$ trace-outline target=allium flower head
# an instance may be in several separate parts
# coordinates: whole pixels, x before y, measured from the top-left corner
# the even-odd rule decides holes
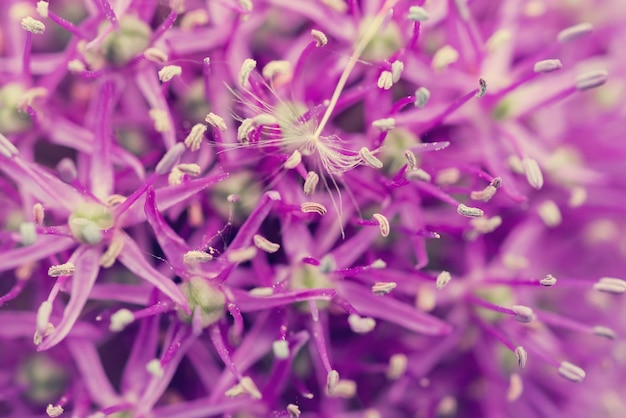
[[[355,417],[374,418],[433,417],[616,418],[624,416],[624,307],[626,250],[623,196],[626,150],[623,144],[625,66],[620,56],[626,16],[620,1],[412,0],[57,0],[10,0],[0,12],[0,395],[1,417]]]

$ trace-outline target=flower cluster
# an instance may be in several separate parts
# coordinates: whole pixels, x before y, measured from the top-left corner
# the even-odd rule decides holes
[[[475,418],[622,417],[626,411],[623,369],[626,364],[624,306],[626,256],[624,108],[626,63],[620,56],[626,16],[621,0],[288,0],[8,0],[0,12],[0,413],[1,417],[252,417]]]

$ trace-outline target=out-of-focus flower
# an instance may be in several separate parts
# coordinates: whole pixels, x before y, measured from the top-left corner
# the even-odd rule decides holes
[[[624,308],[626,253],[624,206],[626,148],[623,144],[625,66],[620,54],[626,11],[619,1],[550,1],[260,0],[24,1],[10,0],[0,12],[0,334],[0,415],[16,417],[382,417],[621,417],[625,408],[622,369],[626,363]]]

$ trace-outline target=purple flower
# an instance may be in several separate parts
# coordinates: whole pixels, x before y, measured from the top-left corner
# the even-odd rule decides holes
[[[460,417],[621,417],[624,408],[621,370],[626,363],[622,295],[626,291],[623,205],[626,148],[622,145],[624,66],[619,57],[624,17],[618,1],[599,2],[350,0],[98,1],[60,0],[52,3],[11,1],[0,13],[0,220],[0,416],[149,417]]]

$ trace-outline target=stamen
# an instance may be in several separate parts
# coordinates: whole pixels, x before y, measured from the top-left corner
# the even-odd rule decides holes
[[[577,77],[575,82],[576,90],[583,91],[595,88],[605,84],[608,79],[608,75],[607,71],[603,70],[596,70],[592,71],[589,71],[582,74]]]
[[[127,309],[120,309],[111,316],[110,321],[110,325],[109,327],[110,331],[117,332],[121,331],[135,320],[133,313]]]
[[[327,395],[332,396],[334,392],[339,381],[339,375],[337,371],[335,370],[330,370],[327,375],[326,391]]]
[[[36,321],[36,330],[40,333],[44,332],[49,323],[49,321],[52,309],[52,303],[49,301],[44,301],[40,306],[37,312]]]
[[[72,276],[75,272],[75,265],[69,262],[59,265],[54,265],[50,267],[47,274],[51,277]]]
[[[249,133],[255,128],[255,123],[253,119],[245,118],[241,123],[238,129],[237,137],[240,142],[246,144],[249,142],[248,137]]]
[[[252,246],[228,251],[227,260],[231,263],[240,263],[248,261],[252,259],[256,256],[257,252],[256,248]]]
[[[424,108],[428,102],[430,98],[431,93],[430,92],[426,87],[420,87],[416,90],[415,95],[416,99],[415,104],[416,107],[420,108]]]
[[[383,260],[381,259],[377,259],[371,263],[370,266],[371,268],[376,269],[383,269],[387,267],[387,263]]]
[[[551,72],[556,71],[562,68],[562,62],[558,59],[550,59],[544,60],[538,62],[534,64],[534,73],[547,73]]]
[[[498,227],[502,224],[502,218],[499,216],[495,216],[490,218],[475,218],[470,221],[470,224],[475,228],[476,232],[483,234],[487,234],[494,231]]]
[[[314,39],[316,43],[316,47],[320,47],[325,46],[328,42],[327,36],[322,32],[318,30],[314,29],[312,31],[311,29],[311,34]]]
[[[569,42],[579,38],[589,33],[593,30],[592,24],[588,23],[582,23],[565,29],[559,32],[557,36],[557,41],[561,43]]]
[[[273,352],[275,357],[282,360],[289,358],[290,354],[289,343],[285,340],[278,340],[273,342],[272,347]]]
[[[441,271],[443,272],[439,273],[436,279],[436,287],[438,290],[442,290],[447,284],[451,279],[451,274],[447,271]]]
[[[149,117],[153,120],[154,124],[154,128],[157,132],[162,133],[169,131],[171,128],[167,112],[161,109],[149,109]]]
[[[528,358],[528,356],[527,351],[521,346],[517,346],[514,351],[517,357],[518,361],[518,365],[521,370],[524,370],[526,366]]]
[[[245,393],[249,394],[253,399],[262,399],[262,395],[260,391],[258,389],[256,385],[250,377],[246,376],[240,380],[240,384]]]
[[[411,21],[416,22],[424,22],[428,20],[429,19],[429,15],[426,11],[426,10],[419,6],[411,6],[409,9],[408,15],[408,19]]]
[[[557,282],[557,280],[553,275],[549,274],[545,277],[539,280],[539,282],[542,286],[546,286],[547,287],[555,285]]]
[[[45,26],[42,22],[31,17],[27,16],[21,20],[21,25],[23,29],[31,33],[36,34],[43,34],[45,31]]]
[[[272,296],[274,293],[274,289],[271,287],[256,287],[249,290],[248,293],[253,296]]]
[[[385,90],[389,90],[393,85],[393,77],[392,72],[384,70],[380,75],[378,79],[377,84],[378,88]]]
[[[170,172],[173,168],[178,162],[180,158],[185,151],[185,145],[182,143],[178,143],[168,150],[159,162],[156,167],[155,172],[158,175],[163,175]]]
[[[482,97],[486,94],[487,88],[487,83],[485,79],[481,77],[479,80],[479,90],[476,95],[477,98],[481,98]]]
[[[568,205],[573,208],[576,208],[581,206],[586,202],[587,198],[587,192],[585,188],[578,186],[576,186],[571,189],[571,193],[570,197],[568,201]]]
[[[272,242],[267,239],[259,234],[255,234],[253,237],[253,241],[256,247],[268,253],[275,253],[280,249],[280,245]]]
[[[404,156],[407,161],[409,169],[415,169],[417,166],[417,160],[415,154],[410,150],[405,150],[404,152]]]
[[[615,278],[603,277],[598,282],[593,285],[593,289],[597,291],[614,294],[623,294],[626,290],[626,281],[619,279]]]
[[[341,378],[335,387],[333,393],[329,396],[348,399],[353,397],[356,393],[356,382],[352,380],[342,379]]]
[[[49,404],[46,408],[46,413],[49,417],[54,418],[58,417],[63,414],[64,410],[62,406],[59,405],[55,406],[51,404]],[[39,7],[39,3],[46,3],[42,1],[41,0],[38,4],[38,8]]]
[[[194,152],[199,150],[207,130],[207,126],[201,123],[198,123],[193,126],[190,132],[186,138],[185,137],[184,143],[190,150]]]
[[[394,289],[397,287],[397,283],[393,282],[377,282],[372,286],[371,290],[373,294],[380,296],[385,295],[389,293]]]
[[[4,155],[6,158],[10,158],[19,154],[19,152],[17,148],[1,133],[0,134],[0,154]]]
[[[478,208],[473,207],[469,207],[463,204],[459,204],[457,208],[457,213],[458,213],[463,216],[477,218],[475,217],[480,217],[484,215],[484,211]]]
[[[319,175],[313,171],[309,171],[307,174],[304,184],[303,188],[305,196],[309,196],[313,194],[319,181]]]
[[[370,332],[374,329],[376,325],[376,321],[372,318],[368,317],[361,317],[356,314],[352,314],[348,316],[348,322],[352,331],[359,334],[365,334]]]
[[[164,63],[168,61],[168,56],[166,53],[159,49],[154,47],[150,47],[144,51],[143,55],[147,60],[160,64]]]
[[[515,320],[519,321],[517,322],[527,323],[531,322],[535,317],[534,313],[530,307],[519,305],[515,305],[511,307],[511,309],[515,315]]]
[[[372,122],[372,126],[376,128],[380,129],[383,131],[389,131],[394,129],[395,127],[395,119],[393,118],[386,118],[382,119],[379,119]]]
[[[168,82],[176,76],[180,76],[182,73],[182,67],[175,65],[168,65],[161,68],[158,72],[158,76],[160,81],[164,83]]]
[[[523,392],[523,382],[520,375],[516,373],[512,373],[510,377],[509,385],[507,393],[507,402],[513,402],[519,398]]]
[[[593,332],[595,335],[603,337],[612,340],[616,339],[616,333],[611,329],[607,327],[603,326],[594,326],[593,328]]]
[[[239,83],[241,87],[247,88],[249,84],[249,78],[252,71],[256,66],[256,61],[248,57],[243,63],[240,70],[239,75]]]
[[[282,84],[291,80],[293,73],[293,68],[290,62],[285,60],[276,60],[268,62],[263,68],[262,73],[263,77],[271,81],[277,76],[281,78],[281,84]]]
[[[86,71],[86,67],[84,63],[78,59],[73,59],[68,62],[67,67],[68,70],[73,73],[80,73]]]
[[[379,213],[376,213],[371,216],[378,222],[378,223],[380,230],[381,235],[382,237],[386,237],[389,235],[390,231],[390,225],[388,219],[383,215]]]
[[[206,122],[215,128],[216,128],[221,131],[225,131],[227,128],[227,126],[223,118],[211,112],[205,117],[205,122]]]
[[[366,147],[362,147],[359,151],[359,155],[364,162],[369,166],[373,168],[379,169],[383,167],[383,162],[376,157],[375,157],[373,153],[368,149]]]
[[[405,172],[405,176],[407,180],[411,180],[412,181],[416,180],[426,182],[430,182],[432,178],[430,174],[424,170],[420,168],[413,168],[415,169],[410,169]]]
[[[35,243],[37,239],[37,234],[36,225],[31,222],[24,222],[19,225],[19,231],[22,245],[29,246]]]
[[[293,169],[299,165],[301,163],[302,159],[302,155],[298,150],[294,150],[292,153],[284,163],[284,167],[287,169]]]
[[[323,205],[319,203],[313,202],[303,202],[301,205],[301,211],[305,213],[316,213],[321,216],[325,216],[327,212],[327,208]]]
[[[100,261],[100,265],[104,268],[108,268],[112,266],[123,249],[124,245],[123,239],[115,238],[111,242],[106,252],[101,256]]]
[[[386,373],[387,378],[391,380],[396,380],[403,376],[407,370],[408,362],[407,356],[401,353],[397,353],[392,355],[389,360],[389,364]]]
[[[561,224],[562,220],[562,216],[559,208],[554,201],[550,200],[544,202],[539,206],[538,211],[539,215],[543,221],[546,226],[553,228]]]
[[[563,377],[573,382],[578,383],[582,382],[586,376],[585,371],[581,368],[571,363],[565,361],[560,364],[558,370],[559,374]]]
[[[164,372],[163,368],[159,359],[151,359],[146,365],[146,370],[153,376],[157,378],[162,378],[164,374]]]
[[[287,411],[289,415],[289,418],[299,418],[301,414],[301,412],[298,406],[294,404],[288,404],[286,408]]]
[[[36,6],[36,10],[39,15],[44,18],[48,18],[48,9],[49,3],[46,1],[42,0],[37,2]]]
[[[214,258],[212,255],[206,252],[197,250],[191,250],[186,252],[183,256],[183,263],[192,265],[198,263],[202,263],[210,261]]]
[[[529,158],[524,158],[522,161],[522,165],[528,182],[530,186],[538,190],[542,188],[544,182],[542,173],[536,160]]]
[[[402,73],[404,69],[404,63],[400,61],[396,60],[391,65],[392,80],[394,84],[396,83],[400,80]]]
[[[486,202],[490,200],[495,195],[497,188],[492,185],[491,184],[487,186],[482,190],[478,191],[472,191],[470,194],[470,198],[474,200],[478,200]]]
[[[456,49],[449,45],[446,45],[441,48],[435,52],[431,64],[432,68],[436,70],[442,70],[449,66],[457,61],[459,57],[459,53]]]

